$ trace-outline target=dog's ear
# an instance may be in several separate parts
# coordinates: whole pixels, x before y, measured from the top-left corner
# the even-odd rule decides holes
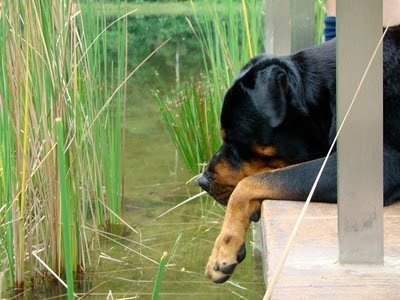
[[[278,127],[284,120],[286,116],[287,106],[287,102],[286,100],[289,88],[288,87],[288,82],[287,73],[281,67],[275,66],[271,66],[266,69],[260,71],[256,73],[256,77],[254,89],[250,91],[248,90],[252,101],[259,112],[269,123],[270,127]]]

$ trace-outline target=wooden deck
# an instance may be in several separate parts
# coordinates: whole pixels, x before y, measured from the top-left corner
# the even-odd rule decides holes
[[[332,204],[311,203],[307,212],[285,266],[273,294],[272,299],[385,299],[400,299],[400,202],[384,208],[385,262],[383,266],[349,265],[339,265],[338,260],[337,212],[337,206]],[[266,286],[274,273],[281,257],[286,243],[304,203],[287,201],[263,201],[261,222],[264,249],[263,256],[263,267]]]

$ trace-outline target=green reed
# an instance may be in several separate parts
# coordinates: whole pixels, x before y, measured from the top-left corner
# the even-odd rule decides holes
[[[245,7],[237,1],[229,0],[223,3],[226,10],[222,10],[217,0],[205,0],[201,5],[201,13],[197,13],[197,4],[192,3],[194,14],[193,20],[189,22],[201,45],[204,59],[203,70],[204,74],[200,78],[184,83],[178,83],[175,91],[167,93],[157,92],[156,97],[164,123],[183,161],[188,169],[194,172],[200,172],[203,164],[208,161],[221,145],[221,140],[219,130],[219,116],[224,95],[240,69],[245,65],[252,56],[263,52],[263,17],[264,1],[258,0],[247,0]],[[322,42],[324,19],[326,12],[324,7],[326,0],[317,0],[315,4],[315,40],[317,44]],[[204,13],[205,9],[209,13]]]
[[[6,271],[8,286],[23,288],[27,273],[34,284],[35,274],[46,269],[64,277],[68,262],[74,274],[85,269],[89,252],[89,235],[83,228],[86,223],[91,223],[94,228],[102,227],[110,230],[120,225],[120,220],[109,211],[121,215],[122,196],[121,146],[124,97],[122,82],[126,76],[126,17],[112,25],[117,33],[117,38],[111,46],[107,41],[107,31],[102,32],[110,22],[97,9],[103,1],[89,0],[82,6],[79,1],[63,0],[57,1],[37,0],[3,0],[0,5],[0,259],[0,269]],[[63,119],[64,133],[65,174],[62,171],[62,164],[57,159],[56,118]],[[62,239],[62,226],[68,221],[69,242]],[[116,55],[111,60],[108,54],[110,47],[117,47]],[[123,3],[120,7],[120,15],[126,14]],[[61,191],[64,184],[67,192]]]
[[[152,296],[152,300],[156,300],[159,299],[159,295],[161,288],[161,284],[162,282],[165,269],[165,267],[168,261],[168,256],[167,252],[164,252],[161,258],[155,281]]]
[[[224,3],[225,10],[221,10],[221,6],[214,0],[206,0],[202,3],[201,13],[197,13],[198,9],[197,5],[192,2],[194,17],[189,22],[202,47],[203,59],[203,75],[199,78],[186,83],[178,83],[175,91],[168,93],[157,92],[156,95],[164,123],[179,153],[187,168],[194,172],[200,172],[203,164],[217,151],[221,144],[219,129],[219,116],[224,94],[240,69],[251,57],[253,53],[262,53],[263,35],[263,0],[246,0],[246,11],[240,2],[229,0]],[[246,31],[246,19],[250,31]]]
[[[215,109],[212,103],[212,95],[207,93],[207,88],[202,81],[194,82],[195,81],[181,84],[178,91],[167,94],[167,96],[161,96],[157,92],[156,97],[167,130],[176,146],[180,156],[187,167],[194,172],[199,172],[201,169],[199,164],[207,161],[219,146],[221,142],[218,129],[219,123]]]
[[[326,13],[325,5],[327,0],[316,0],[315,3],[315,44],[320,44],[323,40],[324,20]]]
[[[68,288],[68,299],[70,300],[74,298],[73,272],[72,263],[73,259],[71,258],[72,250],[71,246],[70,227],[70,217],[71,209],[69,208],[71,199],[70,190],[67,186],[67,179],[65,158],[64,151],[64,136],[62,120],[60,118],[56,118],[55,122],[56,124],[57,146],[58,168],[59,185],[61,202],[62,228],[62,233],[64,249],[64,260],[65,270]]]

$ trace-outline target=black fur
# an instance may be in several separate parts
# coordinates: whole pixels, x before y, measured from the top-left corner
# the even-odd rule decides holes
[[[225,97],[221,115],[221,126],[225,131],[224,144],[210,162],[203,176],[208,185],[201,185],[218,200],[224,201],[211,193],[216,175],[214,168],[222,158],[230,164],[234,170],[240,168],[244,162],[250,162],[254,157],[254,153],[250,151],[250,145],[273,145],[278,151],[277,157],[286,161],[292,166],[256,175],[255,178],[261,180],[270,191],[267,199],[304,200],[310,190],[336,132],[336,72],[335,39],[315,47],[307,49],[290,56],[276,57],[264,54],[252,59],[242,70]],[[383,53],[384,73],[384,204],[388,205],[400,197],[400,25],[389,29],[384,40]],[[336,202],[336,152],[329,159],[313,198],[313,201]]]

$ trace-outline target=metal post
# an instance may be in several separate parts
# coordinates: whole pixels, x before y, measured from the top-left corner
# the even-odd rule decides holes
[[[291,0],[292,40],[291,38],[292,46],[292,53],[296,52],[303,49],[308,48],[314,45],[315,41],[315,0]]]
[[[314,29],[315,19],[314,0],[266,0],[265,4],[266,18],[265,25],[266,39],[265,44],[266,52],[278,55],[286,55],[314,45]]]
[[[265,35],[266,39],[265,44],[266,52],[271,53],[278,55],[286,55],[291,53],[291,38],[290,15],[290,0],[266,0],[265,5],[266,9],[265,10],[266,14],[265,19]]]
[[[355,103],[338,140],[338,210],[339,244],[340,251],[339,258],[340,263],[366,263],[379,264],[383,262],[383,99],[382,46],[378,52],[373,62]],[[372,0],[337,0],[337,97],[338,125],[343,118],[382,34],[382,1]]]

